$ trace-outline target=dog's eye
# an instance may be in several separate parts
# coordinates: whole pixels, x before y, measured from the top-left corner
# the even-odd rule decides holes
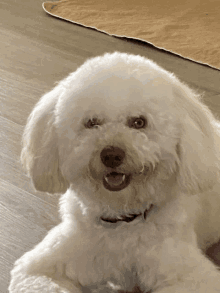
[[[132,118],[128,123],[129,127],[135,128],[136,129],[140,129],[145,127],[146,125],[146,119],[143,117],[139,117],[137,118]]]
[[[88,128],[96,128],[99,124],[100,126],[100,123],[97,118],[92,118],[94,119],[90,119],[85,123],[85,127]]]

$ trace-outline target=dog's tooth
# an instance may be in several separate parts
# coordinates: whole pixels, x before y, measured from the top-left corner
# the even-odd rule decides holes
[[[120,172],[118,175],[114,176],[110,176],[106,175],[105,178],[106,181],[111,185],[116,185],[114,186],[122,184],[125,180],[126,178],[125,174],[121,175]]]

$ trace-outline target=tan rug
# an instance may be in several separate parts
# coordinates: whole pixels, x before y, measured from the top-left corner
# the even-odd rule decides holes
[[[220,0],[63,0],[56,2],[47,2],[43,3],[43,7],[46,12],[52,15],[87,27],[91,27],[111,35],[139,39],[151,43],[157,47],[167,50],[197,62],[208,64],[210,66],[220,69]]]

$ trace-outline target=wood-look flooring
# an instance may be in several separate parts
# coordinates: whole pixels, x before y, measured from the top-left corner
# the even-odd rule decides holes
[[[42,94],[51,89],[56,81],[60,80],[79,66],[88,58],[108,52],[119,51],[143,55],[153,60],[168,70],[173,72],[183,81],[204,93],[206,102],[216,115],[220,115],[220,71],[198,64],[159,50],[144,43],[115,38],[93,30],[48,16],[41,8],[42,0],[0,0],[0,118],[0,247],[0,293],[6,293],[10,276],[9,274],[15,260],[39,242],[45,236],[46,232],[59,222],[57,207],[58,198],[34,191],[29,178],[25,174],[20,164],[19,159],[21,148],[21,137],[26,120],[32,109]],[[210,251],[210,255],[215,253],[215,258],[220,251],[216,247]]]

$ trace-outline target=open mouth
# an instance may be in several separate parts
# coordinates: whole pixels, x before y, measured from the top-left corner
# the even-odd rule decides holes
[[[122,173],[112,172],[110,173],[109,173],[103,177],[103,183],[104,187],[110,191],[119,191],[127,187],[129,184],[131,180],[131,175],[129,175]]]

